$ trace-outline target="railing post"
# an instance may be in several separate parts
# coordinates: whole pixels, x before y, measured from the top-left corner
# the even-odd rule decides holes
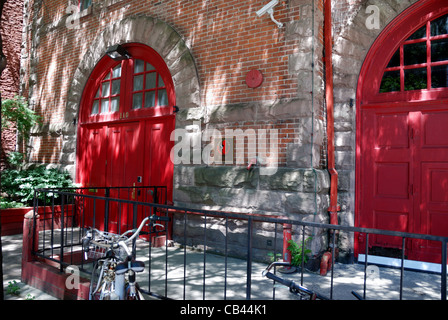
[[[107,198],[105,201],[105,207],[104,224],[104,231],[108,232],[109,214],[109,199],[108,199],[110,196],[110,188],[106,188],[105,191],[105,198]]]
[[[252,217],[248,217],[248,237],[247,242],[248,240],[247,247],[247,274],[246,293],[246,300],[250,300],[251,298],[251,283],[252,263]]]
[[[446,300],[447,298],[447,248],[447,240],[443,240],[445,241],[442,241],[442,249],[441,256],[442,254],[441,265],[441,269],[442,267],[441,274],[442,278],[441,279],[441,300]]]
[[[65,220],[64,213],[65,202],[64,199],[64,195],[61,195],[61,216],[60,220],[61,228],[60,247],[60,271],[63,272],[64,252],[65,240],[64,236],[65,230],[65,223],[64,218]],[[52,214],[54,217],[55,212],[53,206],[53,210]]]
[[[291,252],[288,248],[289,246],[289,242],[292,238],[292,225],[290,224],[285,223],[284,225],[283,223],[283,261],[288,263],[291,264],[292,260],[292,256]],[[285,270],[289,270],[292,268],[290,267],[284,267]]]

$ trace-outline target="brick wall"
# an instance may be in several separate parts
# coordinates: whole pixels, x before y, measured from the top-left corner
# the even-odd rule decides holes
[[[2,36],[3,47],[3,51],[7,59],[7,67],[2,73],[0,81],[0,90],[2,99],[9,99],[19,94],[20,80],[20,55],[22,35],[22,26],[23,0],[19,0],[15,1],[6,1],[2,14],[0,31]],[[6,156],[8,152],[15,150],[16,140],[16,135],[15,130],[4,130],[2,134],[0,156],[0,168],[4,167]]]

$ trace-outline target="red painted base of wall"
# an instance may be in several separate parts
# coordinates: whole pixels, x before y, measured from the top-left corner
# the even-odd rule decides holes
[[[0,210],[1,226],[1,236],[20,234],[23,232],[24,217],[28,212],[34,209],[31,207],[23,207],[25,208],[2,209]],[[40,222],[40,226],[43,227],[44,213],[52,213],[52,206],[46,206],[44,207],[39,207],[38,210],[39,218]],[[60,227],[61,206],[55,206],[54,209],[55,213],[54,218],[55,227]],[[72,205],[67,205],[64,210],[66,219],[70,220],[72,216]],[[50,223],[47,219],[46,224]]]
[[[67,285],[73,285],[73,281],[66,279],[72,274],[66,273],[62,273],[56,268],[40,261],[31,261],[23,264],[22,267],[22,282],[26,283],[55,297],[62,300],[88,300],[89,288],[89,280],[82,278],[80,278],[78,287],[73,289],[68,289]]]
[[[37,249],[38,240],[33,241],[34,230],[33,229],[33,211],[24,217],[22,216],[23,243],[22,250],[22,271],[21,278],[22,282],[26,283],[55,297],[62,300],[75,300],[88,299],[89,285],[89,281],[81,277],[79,279],[79,285],[74,288],[73,274],[69,273],[61,272],[58,267],[53,266],[46,261],[37,261],[35,256],[31,253]],[[72,256],[64,256],[64,261],[71,261],[75,264],[75,260],[79,260],[81,252],[74,252]],[[38,230],[44,223],[41,222],[37,227]],[[36,246],[33,251],[33,244]]]

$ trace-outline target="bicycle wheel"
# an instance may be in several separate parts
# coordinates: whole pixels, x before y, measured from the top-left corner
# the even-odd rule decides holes
[[[145,300],[145,299],[139,288],[138,284],[136,282],[133,290],[134,292],[135,293],[131,294],[131,289],[129,284],[126,289],[126,293],[125,300]]]
[[[113,285],[112,281],[108,281],[105,272],[109,267],[111,261],[107,260],[98,260],[94,265],[92,272],[89,290],[89,300],[109,300],[110,296],[113,291]]]

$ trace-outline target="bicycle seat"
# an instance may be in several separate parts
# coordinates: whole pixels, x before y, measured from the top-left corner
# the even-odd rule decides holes
[[[122,262],[118,264],[115,270],[116,274],[121,274],[125,273],[129,270],[133,270],[135,272],[140,272],[144,271],[144,262],[140,261],[133,261],[132,260],[131,265],[130,269],[129,266],[128,262]]]

